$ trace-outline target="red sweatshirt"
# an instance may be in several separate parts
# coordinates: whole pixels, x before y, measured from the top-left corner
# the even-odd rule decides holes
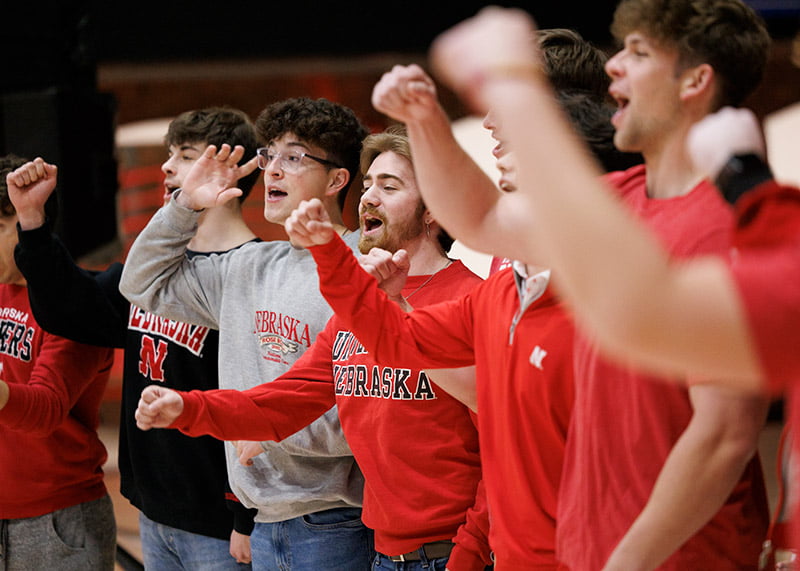
[[[296,432],[337,403],[343,432],[365,477],[363,522],[375,532],[376,551],[394,556],[420,548],[423,543],[453,539],[456,544],[448,562],[449,570],[481,570],[490,563],[488,541],[488,513],[483,493],[479,491],[481,471],[477,431],[470,411],[434,384],[426,373],[410,362],[386,365],[375,360],[335,315],[311,346],[289,371],[274,381],[246,391],[194,391],[184,394],[185,411],[173,425],[189,435],[211,434],[221,439],[278,440]],[[433,276],[410,276],[403,292],[414,305],[422,306],[467,292],[481,281],[460,262],[456,262]],[[362,271],[348,247],[341,243],[360,276],[377,283]]]
[[[322,292],[347,329],[351,329],[379,362],[391,365],[412,361],[420,368],[453,367],[475,364],[479,408],[481,457],[491,520],[490,541],[499,568],[551,569],[557,566],[555,555],[556,505],[567,431],[573,403],[573,324],[549,290],[527,307],[522,308],[512,269],[499,272],[462,297],[404,313],[384,295],[364,272],[355,270],[350,256],[337,241],[310,249],[318,265]]]
[[[99,422],[99,407],[113,360],[113,350],[82,345],[44,332],[35,321],[29,305],[27,287],[0,283],[0,376],[9,386],[9,400],[0,413],[0,519],[15,519],[38,516],[105,496],[102,466],[108,456],[97,434]]]
[[[789,459],[782,466],[794,466],[800,456],[800,439],[796,430],[800,423],[800,329],[800,220],[800,193],[797,188],[783,187],[771,180],[761,185],[741,198],[736,205],[737,224],[734,235],[734,251],[729,261],[731,273],[739,293],[756,350],[770,390],[776,394],[786,394],[786,421],[790,428],[792,450]],[[791,508],[789,544],[777,547],[800,549],[800,506],[795,502]],[[789,470],[793,479],[788,483],[787,498],[795,498],[800,482],[795,470]]]

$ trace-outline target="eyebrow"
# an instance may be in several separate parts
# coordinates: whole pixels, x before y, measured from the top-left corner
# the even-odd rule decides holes
[[[643,45],[647,46],[649,42],[648,42],[646,38],[640,35],[636,34],[631,34],[633,35],[627,37],[625,41],[625,45],[626,47]]]
[[[179,145],[179,150],[183,151],[184,150],[196,150],[200,151],[203,150],[199,148],[200,143],[192,144],[186,143]]]
[[[365,180],[372,180],[373,178],[384,181],[390,179],[395,180],[402,184],[403,184],[403,179],[396,175],[388,173],[379,173],[373,176],[374,175],[367,174],[362,177]]]
[[[299,141],[291,141],[283,145],[287,148],[299,148],[305,151],[310,151],[309,147],[306,144]],[[278,146],[274,141],[266,146],[269,148],[277,148]]]

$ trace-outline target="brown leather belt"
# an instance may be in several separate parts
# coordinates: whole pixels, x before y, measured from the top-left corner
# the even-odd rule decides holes
[[[453,548],[454,544],[452,541],[437,541],[424,544],[418,549],[401,555],[387,556],[392,562],[419,561],[422,559],[421,553],[422,551],[428,560],[448,557]]]

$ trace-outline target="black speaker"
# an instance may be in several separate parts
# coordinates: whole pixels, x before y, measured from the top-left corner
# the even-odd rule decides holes
[[[118,184],[114,142],[116,102],[112,94],[99,93],[89,88],[51,87],[46,89],[2,94],[0,102],[0,153],[7,154],[11,153],[30,159],[40,156],[59,167],[57,190],[48,207],[50,215],[55,221],[55,229],[74,257],[78,258],[117,239],[116,198]]]

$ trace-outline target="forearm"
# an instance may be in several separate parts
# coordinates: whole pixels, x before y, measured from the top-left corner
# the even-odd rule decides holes
[[[107,347],[121,347],[125,344],[129,303],[118,291],[119,279],[122,268],[121,264],[113,264],[104,272],[91,272],[78,266],[64,246],[50,231],[49,226],[45,225],[36,229],[19,232],[19,241],[14,253],[17,266],[26,278],[31,307],[36,320],[46,331],[78,342]]]
[[[720,378],[742,387],[755,388],[756,367],[732,282],[720,263],[695,264],[692,268],[671,262],[669,255],[646,225],[634,217],[605,185],[587,150],[572,131],[546,86],[535,80],[489,82],[493,105],[517,155],[519,182],[518,194],[527,202],[520,208],[530,215],[516,241],[541,256],[537,263],[552,267],[558,288],[582,327],[594,333],[607,351],[670,374],[691,372]]]
[[[208,296],[210,291],[218,291],[217,275],[210,269],[202,277],[195,275],[194,271],[199,264],[210,265],[209,259],[205,257],[199,260],[187,261],[185,255],[188,243],[196,232],[198,214],[177,205],[172,201],[157,212],[134,242],[129,252],[121,278],[119,288],[122,294],[134,305],[163,317],[218,329],[217,316]]]
[[[470,342],[447,317],[457,320],[458,316],[448,312],[434,313],[434,308],[441,308],[444,304],[437,304],[407,313],[387,296],[378,286],[376,280],[362,269],[350,250],[337,237],[328,244],[309,248],[317,263],[321,291],[343,325],[355,335],[373,355],[376,361],[387,365],[400,364],[412,360],[421,368],[467,367],[475,362]],[[381,315],[380,322],[376,322],[375,315]]]
[[[73,342],[60,337],[44,334],[44,339],[38,348],[34,367],[26,373],[26,382],[8,385],[5,405],[0,412],[3,421],[8,427],[40,437],[49,437],[69,417],[75,404],[80,400],[87,402],[99,402],[113,361],[113,351],[108,348],[94,347]]]
[[[729,497],[757,448],[758,436],[766,410],[766,401],[744,398],[745,407],[733,403],[728,427],[719,424],[715,427],[701,419],[694,419],[676,443],[663,466],[646,506],[609,558],[604,570],[647,570],[656,568],[713,518]],[[714,417],[714,410],[708,415]]]
[[[282,376],[275,380],[244,391],[232,390],[193,391],[183,394],[184,410],[171,426],[180,430],[189,436],[210,435],[221,440],[280,441],[308,425],[333,406],[334,396],[332,383],[322,381],[300,380],[299,375],[295,379]],[[309,368],[305,368],[301,358],[295,365],[298,371],[304,371],[310,377],[316,373]],[[330,377],[330,365],[326,373]]]
[[[641,224],[635,221],[603,183],[600,170],[594,163],[585,146],[574,133],[548,86],[541,80],[490,81],[485,88],[492,97],[492,110],[497,113],[517,158],[519,188],[515,194],[526,200],[522,206],[528,218],[525,225],[514,229],[518,234],[516,240],[530,250],[537,249],[541,256],[537,264],[554,268],[561,290],[591,318],[615,299],[627,300],[627,293],[638,291],[631,284],[631,277],[638,285],[665,265],[666,257]],[[625,294],[608,295],[622,290]],[[514,259],[512,251],[505,256]],[[644,272],[645,277],[636,278]]]
[[[447,228],[448,232],[467,246],[478,251],[492,253],[499,251],[506,253],[514,247],[512,238],[517,232],[512,225],[505,223],[502,213],[504,196],[500,192],[495,183],[459,144],[454,135],[448,118],[443,111],[430,120],[409,122],[407,126],[411,146],[414,150],[414,164],[416,175],[425,203],[437,220]],[[459,173],[457,182],[452,176],[455,172]]]
[[[475,374],[475,366],[452,369],[438,369],[431,371],[426,371],[430,379],[438,386],[443,389],[454,398],[469,408],[474,412],[477,412],[477,394]]]

